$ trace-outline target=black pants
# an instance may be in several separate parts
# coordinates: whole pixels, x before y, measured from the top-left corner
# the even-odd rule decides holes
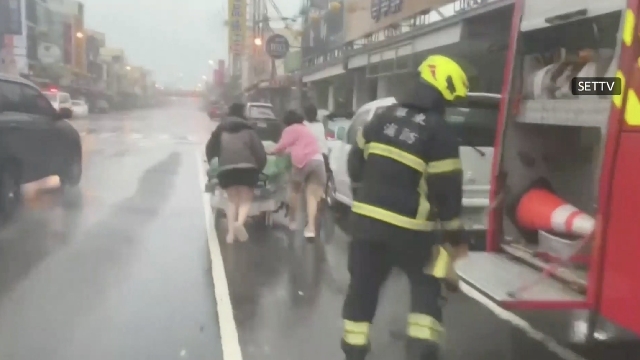
[[[433,246],[437,246],[435,235],[432,242],[427,235],[420,239],[390,239],[384,242],[369,241],[354,239],[350,244],[348,263],[351,280],[343,308],[344,334],[342,341],[342,348],[348,360],[364,359],[369,349],[369,328],[376,311],[380,288],[394,266],[402,269],[408,277],[411,287],[411,312],[408,317],[407,334],[412,345],[418,345],[418,350],[410,351],[415,355],[407,355],[411,359],[435,359],[437,355],[437,344],[443,335],[442,318],[442,284],[440,280],[424,271],[431,261]]]

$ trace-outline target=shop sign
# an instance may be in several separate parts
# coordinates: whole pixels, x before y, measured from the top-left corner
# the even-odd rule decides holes
[[[378,22],[383,18],[390,15],[400,13],[402,9],[403,0],[371,0],[371,17],[374,21]]]
[[[288,39],[284,36],[280,34],[272,34],[267,40],[265,44],[265,50],[268,55],[273,59],[277,60],[285,58],[290,49],[290,45]]]
[[[246,27],[247,19],[246,14],[247,4],[246,0],[228,0],[228,7],[229,11],[228,18],[228,35],[229,53],[231,54],[238,55],[243,54],[246,42]]]
[[[459,0],[455,2],[454,8],[454,12],[457,13],[465,12],[466,11],[483,6],[492,1],[490,0]]]
[[[346,27],[345,32],[345,41],[351,41],[359,39],[367,35],[384,29],[389,26],[410,18],[429,9],[436,9],[454,2],[456,0],[351,0],[345,12],[346,19],[343,21]]]

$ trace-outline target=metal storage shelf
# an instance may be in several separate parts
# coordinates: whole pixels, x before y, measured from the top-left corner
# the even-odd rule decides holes
[[[524,123],[554,125],[589,127],[606,127],[608,121],[612,100],[594,97],[586,99],[585,98],[577,99],[552,99],[524,100],[521,105],[519,114],[516,119],[517,122]]]

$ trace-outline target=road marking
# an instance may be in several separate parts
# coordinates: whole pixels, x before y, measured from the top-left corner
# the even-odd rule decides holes
[[[207,235],[211,259],[211,267],[218,318],[223,356],[223,360],[241,360],[243,359],[235,320],[229,292],[229,288],[220,247],[214,225],[214,215],[211,208],[209,194],[203,193],[203,202]],[[206,170],[204,166],[204,160],[197,151],[195,154],[201,191],[204,191],[207,180],[206,175]]]
[[[508,322],[515,327],[523,331],[525,335],[541,343],[550,351],[557,355],[561,358],[567,360],[586,360],[586,359],[558,343],[555,339],[535,329],[526,321],[515,314],[504,309],[494,302],[466,284],[460,282],[460,290],[468,296],[482,304],[500,318]]]

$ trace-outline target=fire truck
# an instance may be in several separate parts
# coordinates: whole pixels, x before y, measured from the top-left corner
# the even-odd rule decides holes
[[[487,247],[486,252],[474,252],[456,264],[456,269],[463,283],[509,312],[522,315],[533,328],[538,327],[586,358],[604,354],[593,349],[608,349],[615,353],[615,359],[640,359],[640,153],[640,20],[638,16],[640,0],[516,0],[512,24],[492,170],[491,207],[488,216]],[[612,93],[574,94],[571,81],[575,78],[617,77],[619,91]],[[543,318],[554,320],[544,325],[537,322]]]

